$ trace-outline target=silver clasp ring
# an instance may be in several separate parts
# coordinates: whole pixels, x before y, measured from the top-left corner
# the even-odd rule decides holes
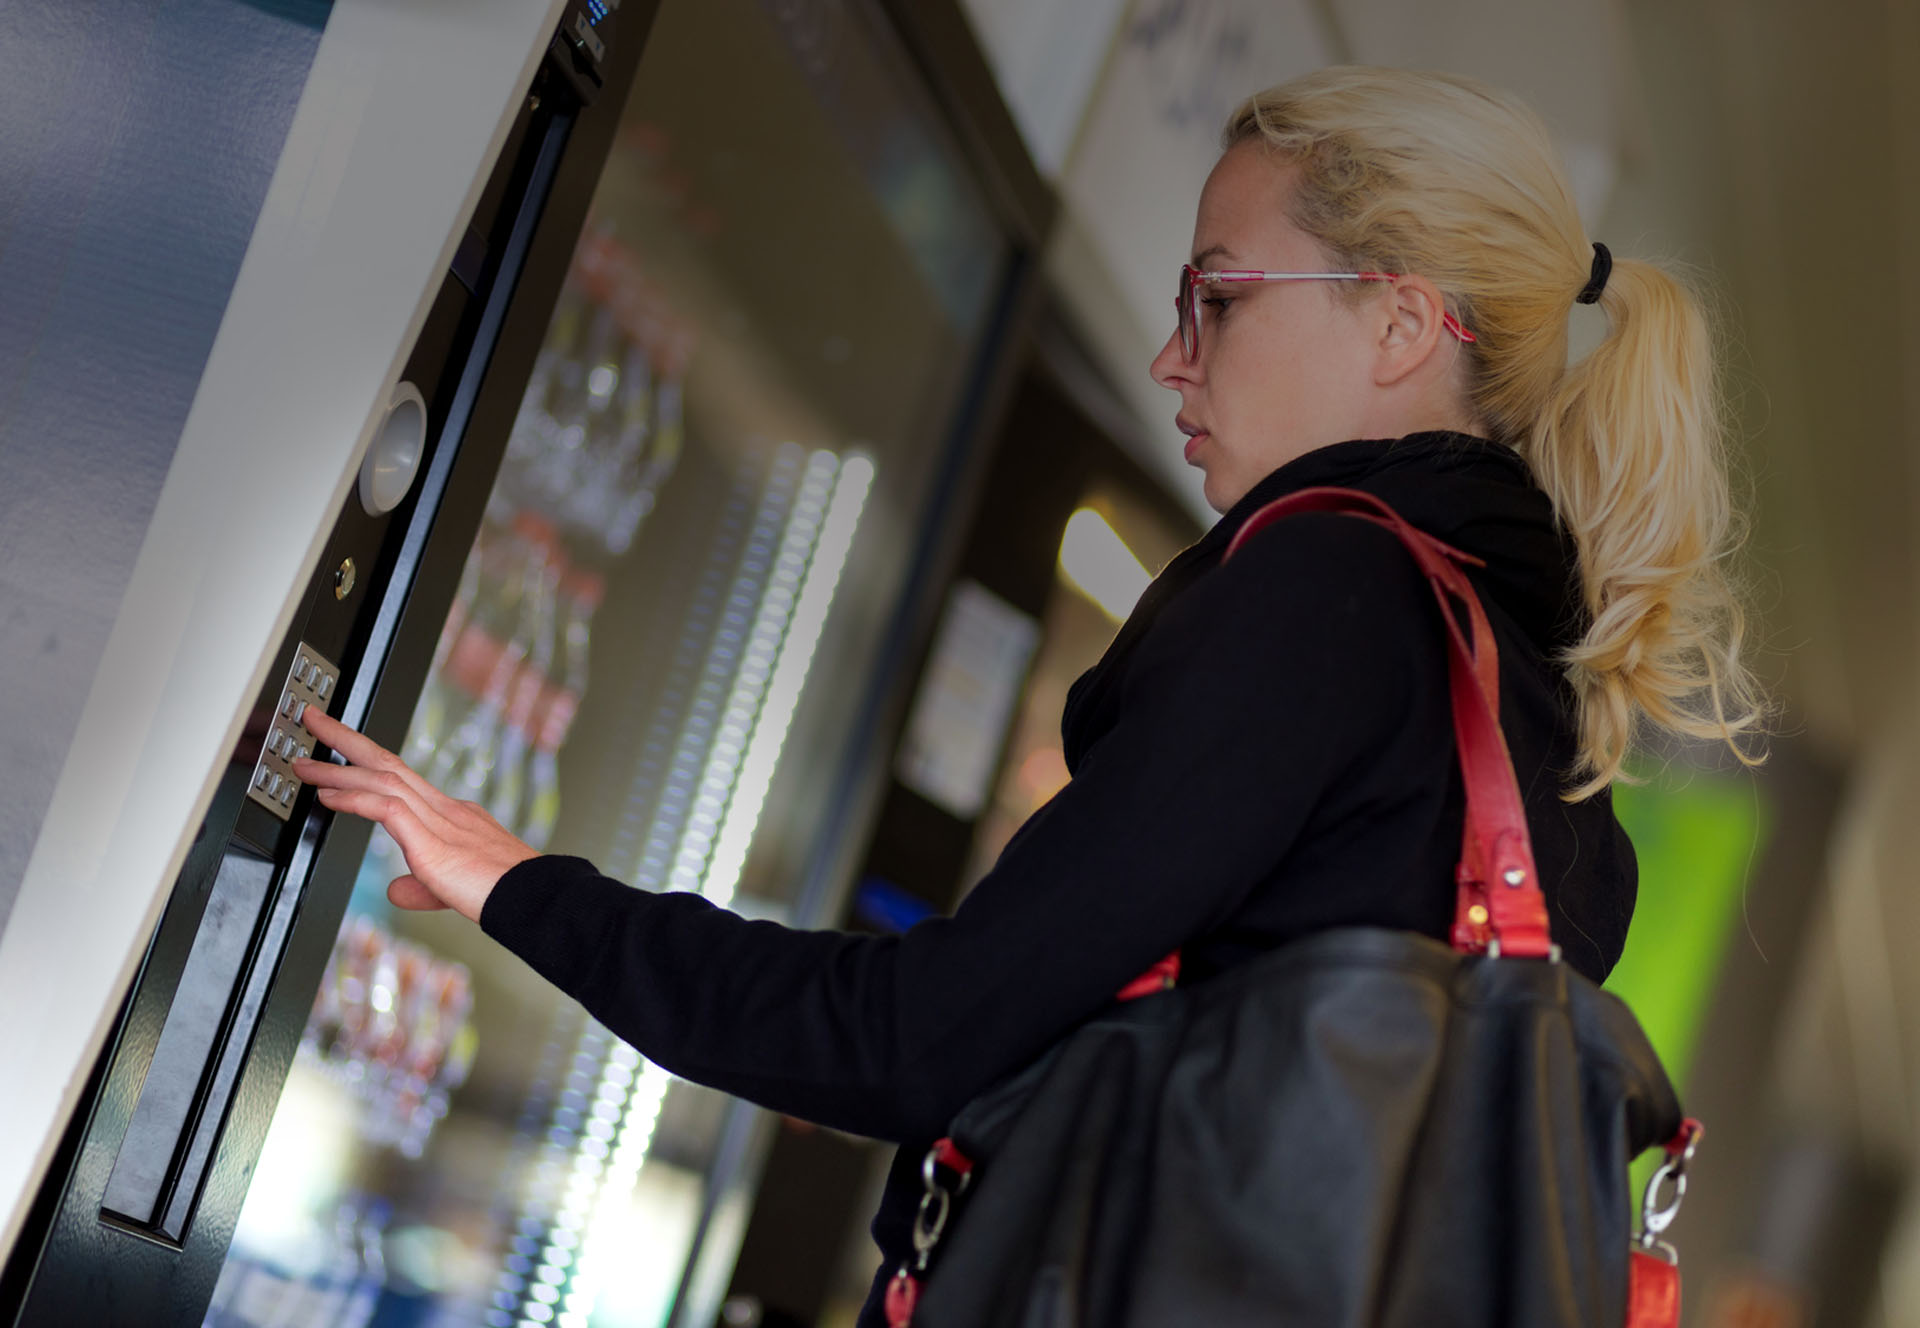
[[[1645,1248],[1651,1249],[1660,1242],[1656,1238],[1671,1225],[1679,1211],[1687,1190],[1687,1167],[1693,1158],[1704,1132],[1696,1122],[1690,1121],[1684,1126],[1689,1132],[1686,1144],[1663,1163],[1649,1181],[1642,1203],[1642,1233],[1638,1241]],[[1673,1188],[1672,1198],[1664,1207],[1657,1207],[1662,1185],[1671,1181]]]
[[[914,1249],[923,1256],[938,1243],[951,1211],[951,1197],[944,1188],[932,1188],[923,1197],[916,1215],[913,1235]]]

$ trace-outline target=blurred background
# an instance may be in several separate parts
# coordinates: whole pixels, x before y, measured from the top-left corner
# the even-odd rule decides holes
[[[1328,63],[1380,63],[1474,74],[1528,98],[1556,134],[1591,234],[1623,255],[1683,264],[1712,296],[1725,341],[1759,661],[1783,716],[1760,771],[1685,749],[1642,758],[1617,803],[1641,856],[1640,900],[1624,960],[1607,984],[1633,1004],[1707,1134],[1677,1226],[1690,1324],[1706,1328],[1920,1328],[1920,1204],[1910,1183],[1920,1115],[1920,914],[1911,865],[1920,849],[1920,623],[1920,5],[1884,0],[632,0],[566,7],[592,87],[537,82],[468,238],[494,256],[542,123],[566,94],[583,104],[544,233],[550,275],[490,369],[425,554],[396,555],[418,495],[374,533],[367,594],[416,575],[391,667],[361,714],[443,788],[481,801],[538,847],[586,856],[639,889],[692,889],[755,917],[890,932],[956,905],[1021,821],[1066,782],[1057,724],[1068,685],[1100,655],[1149,578],[1212,521],[1148,362],[1168,333],[1173,280],[1226,113],[1245,94]],[[189,1294],[167,1321],[238,1325],[847,1326],[877,1262],[865,1229],[891,1149],[757,1111],[650,1065],[467,925],[390,910],[382,890],[401,867],[390,840],[332,835],[280,976],[281,1036],[262,1039],[246,1182],[217,1197],[232,1239],[187,1252]],[[457,261],[408,369],[445,456],[461,413],[454,379],[498,264]],[[340,620],[343,695],[381,637]],[[67,714],[52,673],[20,675],[38,716]],[[258,4],[252,12],[318,33],[327,7]],[[68,1144],[82,1177],[93,1138],[79,1122]],[[1576,347],[1598,335],[1598,310],[1578,309]]]

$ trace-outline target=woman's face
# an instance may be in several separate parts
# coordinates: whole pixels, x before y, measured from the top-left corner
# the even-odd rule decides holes
[[[1175,331],[1150,365],[1154,381],[1181,394],[1177,423],[1187,436],[1186,459],[1205,473],[1204,493],[1211,507],[1223,513],[1275,468],[1319,446],[1363,436],[1375,406],[1380,319],[1361,316],[1371,301],[1355,306],[1330,282],[1209,283],[1198,288],[1198,352],[1188,361]],[[1279,164],[1255,141],[1228,149],[1212,172],[1200,198],[1191,260],[1196,268],[1307,272],[1335,270],[1317,242],[1289,222],[1287,204],[1294,171]]]

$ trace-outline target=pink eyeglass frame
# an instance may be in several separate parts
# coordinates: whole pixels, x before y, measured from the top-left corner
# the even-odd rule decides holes
[[[1284,281],[1331,280],[1383,282],[1396,280],[1400,274],[1380,272],[1329,273],[1325,272],[1300,273],[1245,270],[1201,270],[1188,263],[1182,265],[1176,305],[1178,335],[1184,356],[1191,362],[1197,355],[1199,331],[1197,287],[1203,284],[1233,284]],[[1452,313],[1443,311],[1443,326],[1462,343],[1473,344],[1478,340]]]

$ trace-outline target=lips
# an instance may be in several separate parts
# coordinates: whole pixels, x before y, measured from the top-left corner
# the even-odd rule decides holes
[[[1196,452],[1202,441],[1209,437],[1208,432],[1182,416],[1177,416],[1175,422],[1177,427],[1188,436],[1184,451],[1186,462],[1192,463]]]

